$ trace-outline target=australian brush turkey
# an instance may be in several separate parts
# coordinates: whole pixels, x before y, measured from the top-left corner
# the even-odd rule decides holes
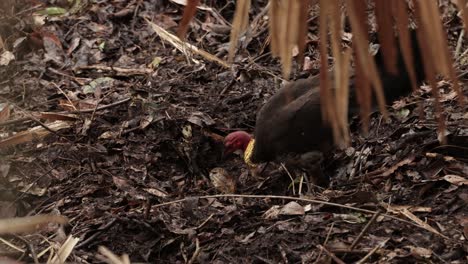
[[[257,114],[255,131],[253,137],[245,131],[238,131],[228,134],[225,138],[224,143],[226,155],[240,149],[244,152],[244,160],[249,166],[254,167],[258,164],[273,161],[280,161],[302,167],[306,172],[318,159],[316,153],[321,153],[331,150],[334,143],[331,128],[322,119],[319,90],[319,77],[315,76],[305,79],[301,79],[291,83],[282,88],[267,101]],[[386,70],[380,48],[374,57],[379,74],[381,78],[387,105],[391,103],[400,97],[410,94],[412,90],[409,74],[406,68],[400,48],[397,48],[397,74],[393,74]],[[411,47],[413,55],[413,62],[417,83],[420,84],[424,79],[423,63],[415,30],[411,30],[410,34]],[[355,114],[358,109],[355,94],[355,76],[351,76],[350,83],[350,90],[349,114]],[[313,175],[308,175],[315,184],[325,186],[329,185],[329,180],[318,168]]]

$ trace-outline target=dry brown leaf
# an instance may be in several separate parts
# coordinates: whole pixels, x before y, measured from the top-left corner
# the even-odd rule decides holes
[[[50,131],[41,126],[37,126],[25,131],[20,132],[15,135],[0,141],[0,149],[21,144],[25,143],[30,142],[34,139],[38,140],[43,138],[51,133]],[[56,132],[63,129],[69,128],[71,127],[71,123],[63,121],[54,121],[56,122],[45,124],[49,129]]]
[[[4,104],[2,109],[0,109],[0,122],[2,122],[7,121],[10,117],[10,112],[11,114],[9,104]]]
[[[79,117],[77,115],[71,114],[56,113],[50,112],[42,112],[39,114],[39,118],[44,119],[51,121],[55,121],[59,120],[64,121],[74,121],[79,120]]]
[[[168,193],[162,190],[154,188],[144,188],[143,190],[157,197],[163,197],[163,198],[168,196]]]
[[[443,179],[450,183],[458,186],[467,185],[468,185],[468,179],[465,178],[461,176],[455,175],[448,174],[450,175],[444,175]]]
[[[409,248],[412,255],[417,256],[415,257],[425,258],[429,258],[432,256],[432,252],[433,253],[431,249],[424,248],[422,247],[406,246],[406,248]]]
[[[303,206],[302,206],[296,202],[293,201],[288,203],[281,208],[279,212],[280,215],[303,215],[305,214],[305,210]]]
[[[392,174],[399,168],[403,166],[412,163],[415,158],[415,156],[410,156],[401,161],[389,168],[384,172],[381,174],[385,177],[386,177]]]
[[[266,219],[275,219],[277,218],[279,214],[281,209],[280,206],[276,205],[274,205],[263,214],[263,218]]]
[[[226,170],[222,168],[218,167],[216,167],[211,170],[209,174],[210,179],[214,187],[219,191],[223,193],[235,193],[236,189],[236,183],[232,176],[230,176]]]
[[[121,190],[127,190],[131,188],[132,187],[129,183],[128,180],[120,177],[114,176],[112,176],[113,181],[116,187],[120,189]]]
[[[387,205],[389,204],[385,205],[386,209],[390,212],[398,214],[401,214],[405,216],[412,221],[421,227],[431,232],[447,239],[449,239],[444,235],[442,234],[431,226],[420,219],[408,210],[408,208],[404,207],[403,208],[399,207],[395,207],[392,205]]]

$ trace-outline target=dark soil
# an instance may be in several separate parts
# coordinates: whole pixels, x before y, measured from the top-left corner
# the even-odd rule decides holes
[[[119,255],[126,253],[133,262],[172,263],[314,263],[330,263],[331,252],[346,263],[356,262],[377,247],[368,263],[466,263],[468,231],[468,118],[466,105],[460,106],[450,84],[440,81],[439,85],[446,123],[447,144],[441,145],[438,139],[433,100],[427,87],[394,104],[389,122],[383,121],[380,114],[373,113],[369,134],[365,137],[359,131],[359,121],[353,120],[353,147],[328,154],[322,167],[332,179],[332,186],[323,192],[301,193],[306,197],[379,212],[406,220],[401,221],[379,215],[366,230],[373,213],[297,200],[303,213],[284,199],[239,197],[196,198],[220,193],[210,180],[209,173],[214,167],[223,167],[237,183],[236,193],[242,194],[298,196],[298,182],[293,189],[289,175],[277,164],[271,164],[260,178],[251,177],[240,156],[222,157],[222,139],[229,132],[239,130],[254,131],[256,111],[279,87],[281,72],[279,61],[268,54],[266,21],[262,21],[254,27],[252,38],[240,44],[233,69],[226,69],[199,56],[187,57],[159,37],[144,19],[146,17],[170,32],[175,32],[184,7],[167,0],[131,1],[92,1],[76,13],[51,18],[40,28],[32,26],[33,12],[46,8],[46,1],[24,0],[15,2],[12,14],[6,8],[0,17],[0,35],[5,44],[4,50],[12,51],[16,59],[0,67],[0,111],[7,103],[13,109],[7,120],[0,122],[0,140],[39,125],[28,117],[41,112],[74,113],[72,125],[42,139],[33,138],[27,142],[0,149],[0,214],[1,218],[48,213],[66,215],[71,223],[60,232],[48,230],[36,234],[5,238],[22,249],[37,254],[50,246],[57,250],[69,234],[80,239],[67,261],[87,263],[99,262],[98,246],[104,246]],[[212,11],[199,10],[187,36],[188,42],[223,59],[227,58],[230,25],[235,7],[233,1],[205,1]],[[441,8],[451,50],[455,50],[462,25],[456,9],[450,1],[443,1]],[[307,55],[311,60],[314,74],[318,72],[317,19],[311,19]],[[467,57],[465,53],[457,58],[456,63],[464,93],[468,95],[466,85]],[[0,253],[25,262],[32,262],[31,254],[23,255],[0,241]],[[251,19],[260,13],[267,1],[253,1]],[[294,212],[274,214],[276,207],[282,208],[287,204],[295,208]],[[308,76],[294,65],[293,79]],[[189,197],[195,197],[181,202],[158,206],[162,203]],[[349,248],[365,228],[354,249]],[[88,67],[97,65],[111,67],[106,70]],[[38,258],[44,263],[51,253],[47,253]],[[468,47],[465,40],[460,48],[462,54]],[[131,69],[131,73],[122,73],[120,68]],[[154,71],[147,71],[156,60]],[[42,122],[49,124],[52,120],[42,118]]]

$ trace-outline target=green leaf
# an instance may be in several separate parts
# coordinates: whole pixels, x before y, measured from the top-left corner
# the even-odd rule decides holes
[[[58,7],[49,7],[45,9],[38,12],[39,14],[53,16],[57,16],[65,14],[67,11],[66,9]]]
[[[398,113],[398,116],[401,118],[405,118],[410,114],[410,110],[406,108],[402,108]]]
[[[162,58],[160,57],[155,57],[152,61],[150,65],[151,68],[154,69],[158,67],[162,60]]]

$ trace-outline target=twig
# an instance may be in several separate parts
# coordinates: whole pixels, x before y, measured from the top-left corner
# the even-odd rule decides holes
[[[464,35],[465,35],[465,31],[463,28],[460,32],[459,38],[458,38],[454,57],[457,58],[459,57],[460,52],[463,41]]]
[[[96,111],[99,111],[114,107],[125,103],[131,100],[131,98],[127,98],[122,100],[111,104],[98,107],[94,109],[77,110],[71,111],[67,111],[57,112],[57,114],[68,114],[73,113],[71,114],[88,113],[92,113]],[[32,120],[32,121],[36,121],[30,117],[32,116],[26,116],[28,117],[18,118],[20,119],[11,120],[3,122],[0,122],[0,127],[5,126],[12,125],[14,124]]]
[[[373,222],[375,222],[375,221],[380,214],[380,211],[377,211],[373,216],[362,230],[360,233],[353,242],[349,248],[352,251],[359,242],[370,227]]]
[[[76,110],[77,110],[76,108],[66,93],[56,84],[52,82],[52,83],[65,97],[71,106],[72,107]]]
[[[191,264],[195,262],[200,252],[200,249],[199,240],[197,237],[195,241],[196,247],[195,252],[193,254],[191,258],[188,262],[188,264]]]
[[[318,245],[317,247],[321,250],[322,250],[336,262],[339,264],[346,264],[346,263],[342,261],[342,260],[337,257],[336,256],[335,254],[327,250],[324,246]]]
[[[150,21],[149,17],[144,17],[144,19],[152,28],[158,35],[162,39],[168,42],[177,49],[183,53],[188,60],[190,53],[189,55],[188,51],[197,54],[212,62],[214,62],[223,67],[229,69],[230,65],[226,62],[224,60],[220,59],[213,55],[203,50],[199,49],[195,46],[181,40],[176,36],[170,33],[161,27],[157,25]],[[197,65],[200,62],[196,61]]]
[[[338,207],[352,210],[367,213],[374,214],[378,212],[376,211],[369,210],[336,203],[298,197],[285,196],[267,195],[252,195],[230,194],[220,194],[216,195],[192,196],[155,205],[152,206],[152,210],[153,209],[174,204],[184,202],[191,199],[199,199],[222,198],[247,198],[276,199],[280,199],[306,202],[325,205]],[[401,218],[386,214],[380,214],[384,217],[391,219],[414,226],[425,230],[430,231],[419,225],[415,223]],[[445,239],[450,240],[444,236],[439,233],[431,232],[442,237]]]
[[[332,223],[330,227],[324,242],[323,244],[324,246],[326,245],[331,234],[331,232],[334,226],[334,223]],[[321,257],[321,256],[323,252],[323,246],[320,250],[318,257],[317,257],[315,262],[313,263],[317,263]]]
[[[291,182],[293,190],[293,195],[295,195],[296,194],[295,189],[295,184],[294,179],[289,171],[285,166],[284,163],[281,163],[281,166],[285,171],[291,180]]]
[[[104,110],[127,102],[131,100],[131,98],[127,98],[122,100],[111,104],[102,106],[95,109],[91,109],[79,110],[67,112],[59,112],[62,113],[71,113],[75,114],[80,113],[92,113],[96,111]]]
[[[113,218],[107,223],[103,226],[99,228],[98,229],[95,233],[81,243],[75,246],[75,249],[83,248],[82,247],[87,245],[93,241],[94,241],[96,237],[102,234],[103,232],[104,231],[108,229],[112,226],[114,225],[117,220],[117,218]]]
[[[30,253],[32,258],[33,258],[35,264],[39,264],[38,257],[35,250],[34,245],[21,236],[16,235],[15,237],[23,242],[27,247]]]
[[[198,226],[196,228],[197,230],[203,227],[214,215],[215,214],[211,214],[209,217]]]
[[[378,245],[375,247],[367,254],[360,260],[357,262],[355,263],[358,264],[362,264],[366,262],[377,250],[381,248],[381,247],[382,246]]]
[[[283,261],[283,263],[287,264],[288,263],[287,256],[286,252],[285,251],[281,245],[282,244],[278,244],[278,248]]]
[[[28,121],[32,121],[31,118],[27,117],[23,117],[23,118],[1,122],[0,123],[0,127],[5,126],[11,125],[24,122]]]
[[[97,111],[99,105],[107,96],[111,94],[112,93],[108,93],[102,97],[96,104],[95,108],[94,108],[90,118],[91,122],[94,120],[95,114]]]
[[[116,76],[124,76],[124,77],[136,75],[146,75],[150,74],[154,71],[153,70],[145,68],[134,68],[136,69],[129,68],[125,68],[109,66],[101,65],[88,65],[84,66],[81,66],[74,69],[73,68],[74,71],[89,70],[95,70],[107,72],[112,73]]]
[[[47,70],[51,72],[60,76],[66,77],[72,79],[78,83],[80,83],[85,80],[91,80],[91,78],[85,78],[75,77],[71,75],[69,75],[53,68],[52,67],[48,67]]]
[[[55,135],[66,140],[66,141],[71,142],[69,139],[60,135],[55,131],[45,124],[31,114],[26,110],[24,110],[20,107],[15,104],[6,98],[0,97],[3,100],[7,102],[15,108],[20,112],[24,114],[29,119],[35,122],[46,130]]]

